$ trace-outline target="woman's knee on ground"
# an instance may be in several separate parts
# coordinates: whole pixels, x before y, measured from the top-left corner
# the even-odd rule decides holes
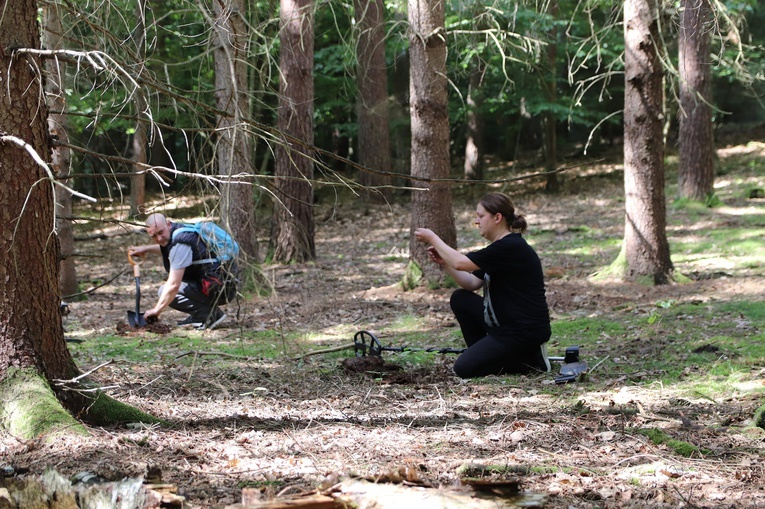
[[[471,359],[466,358],[463,353],[456,361],[453,367],[453,371],[457,377],[464,379],[474,378],[480,376],[476,368],[480,367]]]

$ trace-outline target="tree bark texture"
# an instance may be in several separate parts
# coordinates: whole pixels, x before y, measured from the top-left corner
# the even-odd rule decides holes
[[[390,140],[387,73],[385,56],[384,25],[384,4],[382,0],[354,0],[354,13],[358,28],[357,57],[357,82],[359,91],[358,114],[358,140],[359,162],[362,166],[374,170],[391,171],[391,155]],[[366,187],[391,186],[391,177],[363,171],[360,175],[360,183]],[[377,202],[389,202],[392,197],[392,189],[385,187],[367,193],[371,200]]]
[[[678,186],[680,197],[703,202],[713,193],[714,179],[714,149],[712,115],[711,40],[713,25],[712,9],[709,0],[682,0],[680,8],[680,25],[679,42],[680,110]]]
[[[440,0],[409,0],[410,83],[411,151],[411,175],[428,179],[450,179],[449,127],[447,98],[445,22],[444,2]],[[414,180],[413,185],[427,188],[427,191],[414,191],[412,201],[411,232],[420,227],[430,228],[450,246],[456,246],[456,230],[452,213],[452,199],[450,185],[445,182],[423,182]],[[421,267],[424,279],[428,284],[440,284],[443,280],[443,274],[436,265],[430,262],[425,244],[417,242],[412,234],[410,240],[410,258]]]
[[[549,41],[544,53],[543,77],[542,79],[545,97],[549,105],[555,105],[557,101],[557,31],[554,25],[549,32]],[[557,116],[555,110],[547,109],[544,114],[544,134],[545,168],[546,172],[553,172],[557,166]],[[549,192],[558,192],[560,188],[557,173],[550,173],[546,179],[545,189]],[[548,13],[554,21],[558,18],[558,0],[552,0],[548,5]]]
[[[249,260],[258,261],[258,247],[255,227],[256,221],[251,178],[237,179],[237,175],[249,177],[253,174],[251,163],[252,138],[243,121],[249,117],[247,53],[248,33],[245,19],[246,5],[244,0],[228,0],[214,3],[214,11],[216,42],[214,51],[217,108],[221,113],[217,119],[218,142],[216,148],[219,175],[231,177],[233,182],[221,186],[222,197],[220,209],[221,221],[237,240],[244,256]]]
[[[479,58],[474,58],[471,66],[468,91],[466,99],[467,110],[466,115],[466,140],[464,168],[464,178],[468,180],[483,180],[483,121],[480,111],[482,104],[480,86],[485,69],[485,63]]]
[[[625,40],[624,166],[626,218],[624,244],[627,267],[626,277],[629,281],[649,276],[656,285],[670,282],[672,268],[668,242],[666,236],[666,208],[664,187],[663,98],[663,69],[659,58],[660,40],[657,5],[656,0],[626,0],[624,8]]]
[[[0,136],[4,137],[0,145],[0,328],[0,379],[4,379],[9,368],[33,368],[46,375],[48,380],[69,378],[78,371],[65,345],[59,307],[59,248],[53,231],[55,218],[53,189],[43,168],[31,157],[29,152],[10,140],[22,140],[44,160],[50,160],[51,152],[47,129],[47,108],[42,98],[40,77],[35,70],[43,67],[36,57],[14,55],[13,48],[40,48],[40,32],[37,20],[37,4],[35,0],[6,0],[0,20],[0,78],[4,91],[0,98]]]
[[[131,179],[130,198],[130,214],[134,217],[139,217],[144,214],[145,196],[145,175],[143,171],[148,160],[148,140],[146,115],[147,103],[141,90],[137,90],[134,101],[136,118],[136,126],[132,141],[134,167]],[[137,65],[142,66],[145,59],[146,28],[145,23],[145,0],[138,0],[135,7],[136,11],[136,26],[133,33],[133,41],[139,61]]]
[[[280,17],[280,78],[277,128],[284,137],[275,149],[275,180],[274,221],[271,238],[274,260],[282,262],[299,262],[315,259],[312,177],[315,169],[310,148],[313,144],[313,68],[314,34],[312,5],[311,0],[281,0]]]
[[[71,152],[65,145],[69,143],[66,110],[65,88],[67,67],[66,62],[55,59],[45,60],[46,80],[45,84],[47,103],[49,108],[48,129],[52,137],[64,145],[53,148],[51,160],[51,168],[55,175],[69,186],[74,184],[65,178],[70,174]],[[72,221],[68,218],[72,217],[72,194],[62,187],[58,186],[55,191],[56,203],[56,229],[60,247],[60,286],[61,298],[79,292],[74,254],[75,250]],[[43,4],[43,46],[50,49],[60,49],[63,30],[61,19],[61,12],[57,4]]]

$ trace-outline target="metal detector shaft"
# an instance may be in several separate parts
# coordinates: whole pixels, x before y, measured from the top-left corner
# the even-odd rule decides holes
[[[366,331],[358,331],[354,336],[354,349],[356,357],[373,356],[380,357],[383,351],[395,352],[418,351],[437,353],[454,353],[458,354],[463,353],[466,349],[434,347],[422,348],[416,348],[404,346],[396,347],[382,346],[378,338],[373,333]]]
[[[383,351],[394,352],[419,351],[438,353],[451,353],[460,354],[464,352],[467,348],[443,348],[439,347],[419,348],[415,348],[404,346],[397,347],[383,346],[375,335],[371,332],[362,330],[357,332],[354,337],[354,350],[357,357],[373,356],[380,357]],[[579,346],[566,347],[565,356],[549,356],[548,360],[554,362],[560,362],[566,365],[580,363]]]

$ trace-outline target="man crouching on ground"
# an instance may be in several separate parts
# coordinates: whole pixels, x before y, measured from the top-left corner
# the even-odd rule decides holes
[[[148,253],[160,254],[168,274],[167,281],[158,289],[159,298],[155,306],[144,313],[147,322],[156,321],[167,306],[190,315],[177,325],[191,325],[196,328],[210,330],[219,326],[227,316],[218,306],[228,301],[230,297],[236,293],[236,279],[226,277],[226,270],[219,261],[214,260],[198,233],[186,231],[173,235],[174,230],[188,225],[172,222],[163,215],[158,213],[148,217],[146,221],[146,231],[156,244],[128,247],[128,253],[130,257],[144,256]]]

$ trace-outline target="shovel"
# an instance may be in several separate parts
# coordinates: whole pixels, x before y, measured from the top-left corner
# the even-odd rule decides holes
[[[131,328],[141,328],[146,327],[147,324],[143,314],[140,311],[140,265],[144,260],[136,262],[128,252],[128,257],[129,263],[133,266],[133,270],[136,286],[136,298],[135,311],[127,311],[127,316],[128,322]]]

